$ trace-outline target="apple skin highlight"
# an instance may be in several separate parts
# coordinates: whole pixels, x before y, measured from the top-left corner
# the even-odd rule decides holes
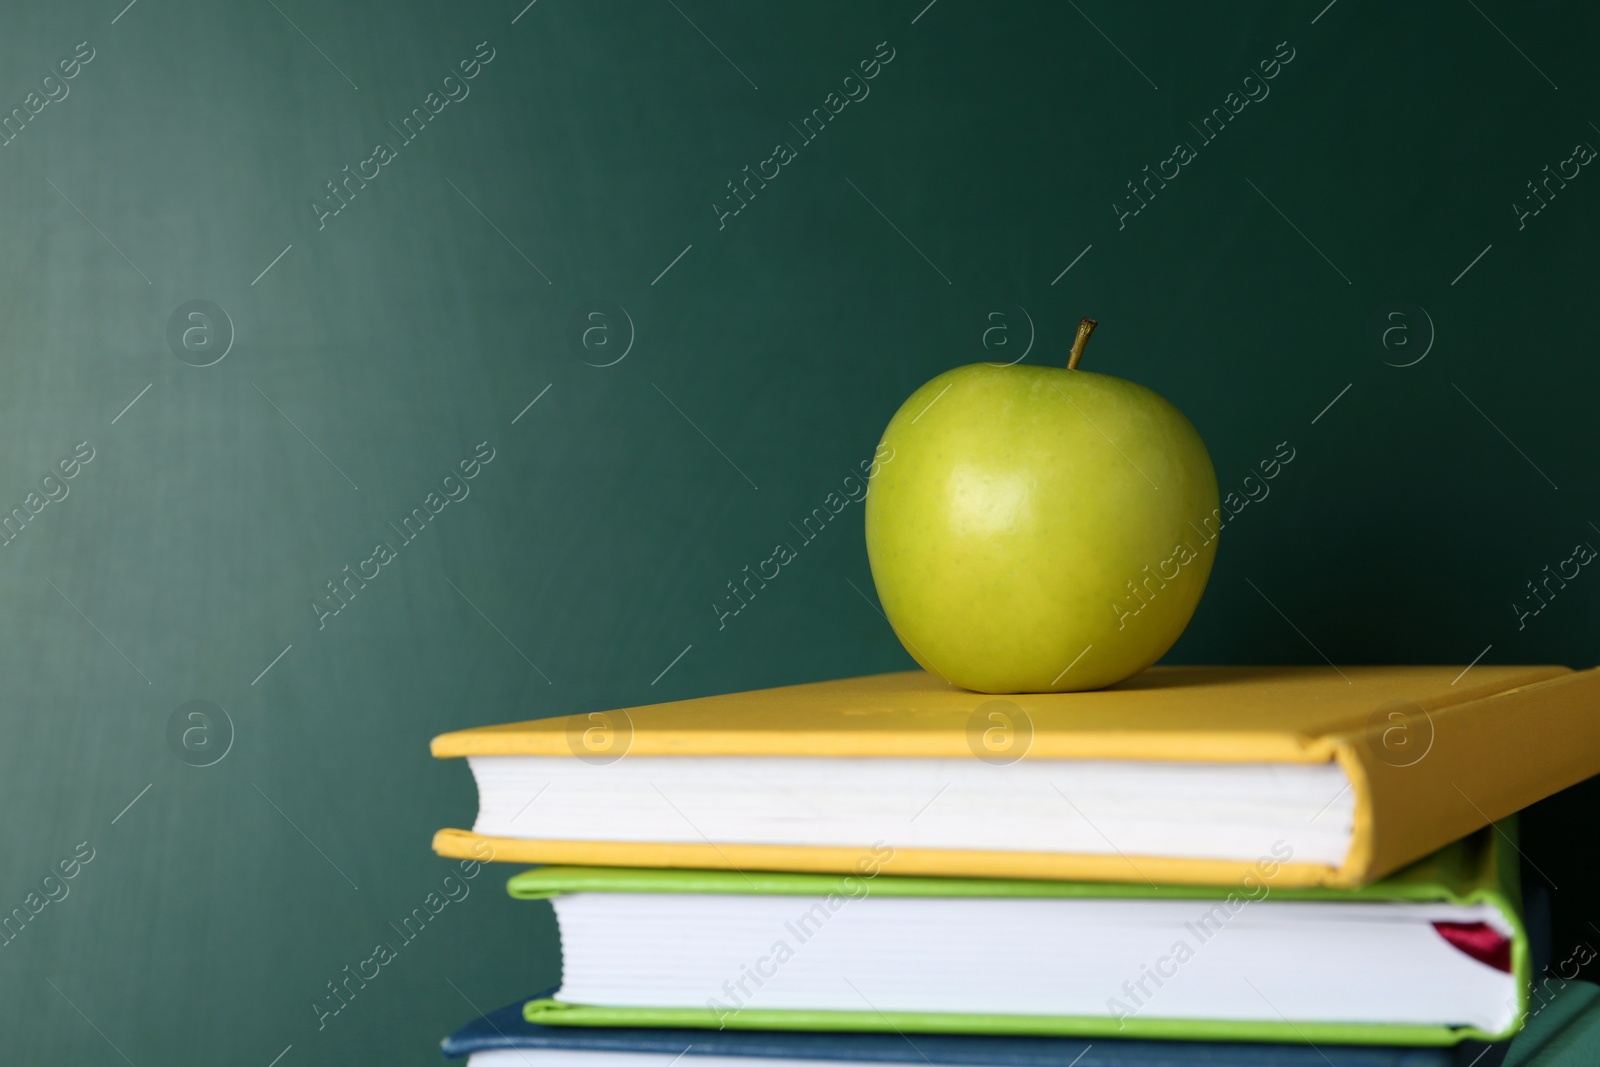
[[[1158,394],[1131,381],[1076,369],[979,363],[942,373],[914,392],[889,422],[880,447],[893,447],[896,461],[875,472],[864,507],[869,562],[884,612],[905,648],[922,667],[954,684],[983,693],[1075,691],[1108,687],[1155,663],[1181,635],[1200,600],[1214,561],[1220,512],[1215,472],[1202,439],[1184,415]],[[1074,361],[1092,324],[1080,333]]]

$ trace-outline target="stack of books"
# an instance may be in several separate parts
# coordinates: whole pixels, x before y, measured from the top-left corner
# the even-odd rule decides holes
[[[435,738],[434,755],[468,760],[481,804],[473,830],[440,830],[433,845],[441,855],[539,865],[509,879],[513,897],[551,902],[561,935],[562,984],[477,1020],[444,1043],[476,1067],[560,1059],[577,1067],[667,1067],[681,1056],[772,1065],[773,1061],[1039,1067],[1176,1064],[1494,1065],[1527,1015],[1531,966],[1512,817],[1517,810],[1600,771],[1600,670],[1482,665],[1474,668],[1154,668],[1107,691],[984,697],[912,671],[468,730]]]

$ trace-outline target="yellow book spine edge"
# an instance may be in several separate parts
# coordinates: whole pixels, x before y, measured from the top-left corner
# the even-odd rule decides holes
[[[1502,819],[1592,775],[1600,764],[1600,668],[1567,674],[1461,704],[1432,709],[1398,707],[1362,730],[1329,738],[1334,755],[1349,776],[1356,801],[1354,836],[1335,885],[1362,885],[1386,875],[1482,827]]]
[[[666,868],[817,873],[842,873],[856,870],[867,848],[686,843],[599,842],[488,837],[461,829],[442,829],[433,838],[433,850],[443,857],[544,865]],[[892,858],[881,862],[881,871],[895,875],[1205,885],[1239,884],[1248,875],[1260,876],[1257,861],[1176,859],[1170,857],[895,848]],[[1343,885],[1340,871],[1328,866],[1290,863],[1279,866],[1271,884],[1281,887]]]

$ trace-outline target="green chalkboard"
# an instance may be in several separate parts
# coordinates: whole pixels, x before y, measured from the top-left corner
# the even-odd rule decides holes
[[[1600,578],[1584,573],[1535,601],[1529,588],[1597,531],[1592,300],[1600,223],[1592,11],[1577,4],[1299,2],[1285,5],[653,2],[445,4],[73,0],[8,9],[0,42],[0,679],[0,917],[0,1058],[9,1063],[432,1063],[438,1037],[475,1014],[552,983],[560,955],[547,909],[506,899],[498,868],[448,891],[429,834],[471,821],[475,795],[465,767],[428,758],[432,734],[473,725],[909,666],[878,612],[853,503],[736,616],[718,612],[728,585],[853,473],[902,399],[936,372],[977,359],[1061,363],[1079,317],[1096,316],[1095,367],[1154,387],[1187,413],[1209,443],[1223,489],[1248,499],[1225,532],[1212,582],[1173,662],[1595,662]],[[1527,838],[1556,889],[1558,953],[1585,934],[1594,875],[1565,861],[1572,838],[1542,823]],[[1285,441],[1295,456],[1263,494],[1243,479]],[[375,977],[332,999],[383,941],[395,949]],[[436,892],[428,922],[399,929]],[[1561,816],[1593,822],[1594,797]]]

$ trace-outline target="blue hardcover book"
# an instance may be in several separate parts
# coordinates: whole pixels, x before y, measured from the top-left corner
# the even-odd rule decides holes
[[[709,1030],[545,1026],[526,1022],[522,999],[467,1024],[440,1043],[447,1058],[470,1057],[467,1067],[670,1067],[680,1057],[710,1057],[727,1061],[758,1061],[745,1067],[815,1067],[817,1061],[851,1064],[902,1064],[938,1067],[1469,1067],[1497,1067],[1505,1055],[1506,1043],[1487,1046],[1469,1041],[1453,1047],[1406,1047],[1096,1039],[1003,1037],[856,1032]],[[549,991],[527,999],[551,996]]]

